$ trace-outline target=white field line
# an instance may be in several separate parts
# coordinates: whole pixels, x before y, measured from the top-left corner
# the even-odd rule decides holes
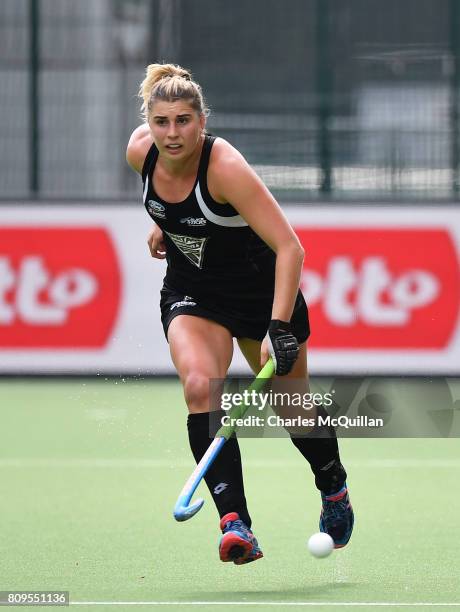
[[[146,468],[150,469],[161,468],[171,469],[182,468],[188,468],[193,469],[194,465],[190,460],[144,459],[116,459],[94,458],[74,458],[68,459],[46,458],[2,458],[0,462],[0,468],[109,468],[119,469],[124,468]],[[361,461],[347,461],[347,467],[376,469],[413,468],[460,468],[460,458],[456,459],[369,459]],[[262,460],[243,460],[244,467],[260,469],[267,468],[295,468],[301,465],[303,461],[278,461],[260,459]]]
[[[460,607],[460,602],[445,603],[425,602],[324,602],[287,602],[265,601],[252,602],[244,601],[139,601],[104,601],[72,602],[71,600],[70,605],[76,605],[137,606],[167,606],[171,605],[180,606],[224,606],[228,605],[239,606],[278,606],[333,607],[426,607]]]

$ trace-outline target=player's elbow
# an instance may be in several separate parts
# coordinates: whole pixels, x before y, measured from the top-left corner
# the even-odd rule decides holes
[[[302,246],[298,240],[289,240],[281,246],[276,251],[277,259],[282,261],[284,266],[285,265],[290,268],[302,269],[304,258],[305,253]]]
[[[303,262],[305,254],[305,251],[297,236],[294,236],[294,239],[290,241],[289,246],[290,251],[293,255],[290,255],[301,262]]]
[[[286,258],[290,263],[295,264],[299,263],[301,266],[305,257],[305,252],[300,242],[295,234],[294,235],[285,240],[281,243],[272,247],[276,253],[278,257]]]

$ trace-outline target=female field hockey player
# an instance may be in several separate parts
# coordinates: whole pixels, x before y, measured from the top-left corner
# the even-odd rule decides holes
[[[309,330],[307,307],[299,288],[304,252],[294,232],[274,198],[240,153],[230,143],[205,133],[207,111],[201,88],[184,68],[170,64],[148,65],[140,90],[145,123],[133,132],[127,147],[127,162],[142,176],[144,205],[154,222],[148,241],[151,257],[168,260],[160,303],[162,323],[173,361],[181,381],[189,413],[187,423],[190,444],[195,460],[199,461],[209,446],[209,379],[224,379],[231,362],[234,336],[251,368],[257,373],[271,354],[277,376],[307,380],[306,346]],[[204,478],[220,515],[221,538],[219,544],[220,559],[240,565],[263,557],[262,552],[253,534],[244,491],[241,460],[237,437],[227,441]],[[337,439],[332,428],[324,427],[326,435],[322,437],[291,437],[293,443],[309,463],[322,498],[320,529],[330,534],[337,548],[344,546],[350,538],[353,526],[353,514],[346,485],[346,472],[340,461]]]

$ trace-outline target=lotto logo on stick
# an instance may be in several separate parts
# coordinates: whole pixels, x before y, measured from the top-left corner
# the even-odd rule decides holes
[[[20,227],[14,228],[0,228],[0,348],[15,349],[39,348],[43,349],[86,348],[102,348],[108,341],[116,319],[120,301],[120,272],[115,251],[111,239],[104,228],[70,228],[66,227],[38,228]]]
[[[310,345],[316,348],[416,349],[441,349],[448,345],[456,328],[460,301],[459,269],[455,247],[448,232],[443,229],[394,229],[386,228],[308,229],[296,229],[307,254],[302,279],[302,288],[309,307],[312,329]]]

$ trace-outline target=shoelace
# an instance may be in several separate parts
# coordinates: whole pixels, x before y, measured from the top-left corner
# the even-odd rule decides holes
[[[348,502],[348,495],[345,495],[343,499],[336,501],[329,500],[323,499],[323,514],[325,519],[330,519],[343,518],[347,510]]]
[[[223,532],[223,533],[227,533],[226,532],[234,529],[242,531],[245,533],[249,533],[249,528],[246,527],[246,526],[241,519],[236,520],[228,522],[225,526]]]

